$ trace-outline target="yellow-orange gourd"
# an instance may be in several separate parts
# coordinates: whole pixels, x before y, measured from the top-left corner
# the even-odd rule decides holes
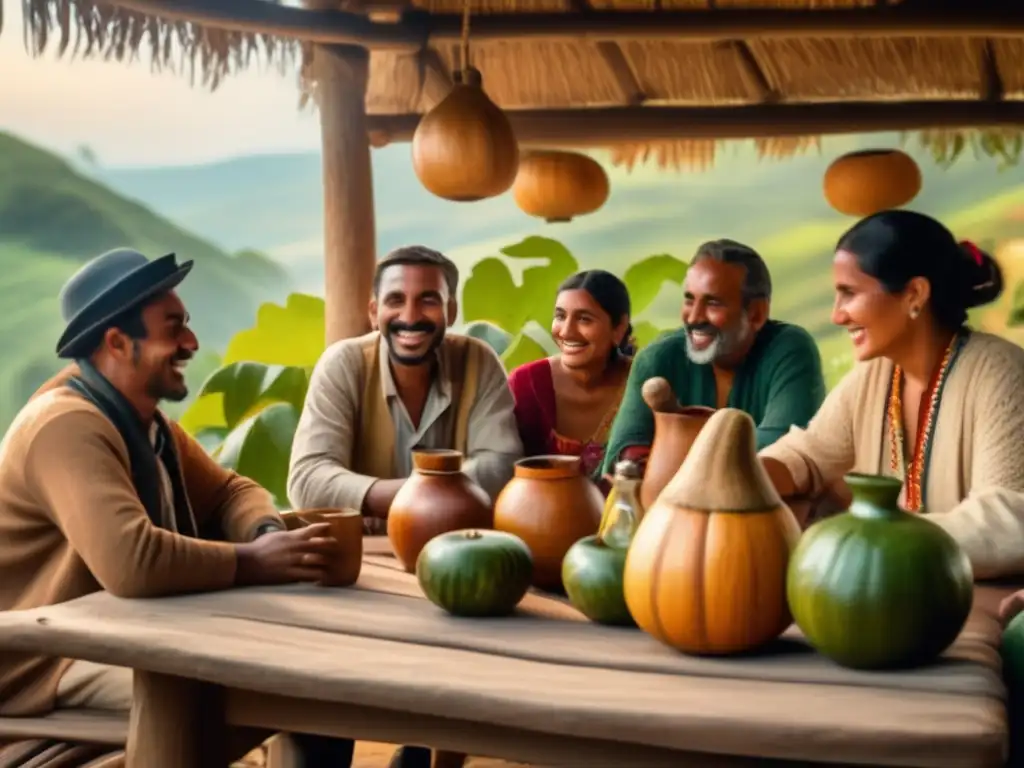
[[[922,186],[921,172],[916,162],[908,154],[896,149],[854,151],[838,158],[827,168],[823,182],[823,188],[826,199],[834,209],[846,215],[864,217],[880,211],[905,205],[915,198]]]
[[[513,130],[503,111],[489,99],[483,90],[480,74],[476,69],[467,68],[447,96],[420,120],[412,140],[412,156],[415,173],[425,188],[438,197],[459,202],[475,201],[500,195],[511,187],[515,179],[519,162],[519,149]]]
[[[514,199],[519,208],[530,215],[542,218],[549,222],[566,222],[577,216],[588,214],[598,210],[606,201],[610,193],[609,179],[601,165],[587,155],[575,152],[546,150],[532,152],[522,158],[513,188]]]
[[[791,623],[786,594],[786,576],[790,557],[800,535],[799,523],[778,495],[757,456],[755,429],[752,417],[737,409],[726,408],[717,411],[702,429],[680,469],[645,514],[630,547],[624,569],[624,593],[627,606],[639,627],[665,644],[690,654],[722,655],[750,651],[778,637]]]

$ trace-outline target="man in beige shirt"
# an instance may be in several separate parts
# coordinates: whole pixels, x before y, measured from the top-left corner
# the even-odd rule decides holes
[[[512,476],[514,463],[524,453],[513,413],[514,403],[503,366],[494,351],[484,343],[468,336],[446,335],[446,329],[457,317],[458,268],[442,254],[419,245],[396,249],[378,263],[369,310],[373,331],[363,337],[341,340],[326,349],[314,369],[292,448],[288,485],[289,498],[296,508],[332,507],[362,510],[368,533],[383,533],[390,504],[411,471],[411,451],[416,448],[454,448],[464,453],[463,471],[494,499]],[[430,749],[403,746],[392,761],[393,766],[430,768]],[[445,755],[445,764],[460,764],[460,756]]]
[[[411,451],[416,448],[454,448],[465,453],[464,471],[494,499],[512,475],[514,462],[524,453],[513,414],[514,403],[502,364],[492,348],[471,337],[445,334],[457,314],[458,268],[442,254],[421,246],[398,248],[378,263],[369,310],[373,331],[365,336],[339,341],[328,348],[315,366],[292,448],[288,486],[290,500],[296,508],[328,507],[360,509],[369,520],[385,522],[392,500],[411,471]]]

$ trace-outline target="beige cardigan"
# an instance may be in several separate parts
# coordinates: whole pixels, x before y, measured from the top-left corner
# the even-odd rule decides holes
[[[970,557],[977,579],[1024,574],[1024,348],[987,333],[973,331],[946,380],[933,437],[925,490],[926,516],[953,535]],[[800,491],[814,495],[849,472],[893,475],[888,458],[889,432],[884,415],[893,362],[880,358],[857,365],[830,394],[805,430],[796,427],[759,455],[778,460],[787,467]]]

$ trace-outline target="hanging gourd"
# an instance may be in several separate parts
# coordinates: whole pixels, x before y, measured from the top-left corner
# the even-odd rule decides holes
[[[824,196],[830,205],[839,212],[851,216],[864,217],[880,211],[905,205],[914,199],[921,189],[922,179],[919,166],[908,154],[896,149],[858,151],[846,154],[835,160],[826,171],[823,183]]]
[[[608,199],[610,188],[608,176],[600,164],[587,155],[575,152],[546,150],[530,152],[521,160],[513,188],[514,199],[519,208],[529,215],[542,218],[549,222],[567,222],[575,217],[591,213],[599,209]]]
[[[465,0],[462,20],[461,69],[449,94],[420,120],[412,140],[412,157],[415,173],[425,188],[438,197],[459,202],[477,201],[503,194],[511,187],[515,179],[519,163],[519,149],[513,130],[505,114],[483,91],[481,73],[470,65],[469,50],[470,24],[470,2]]]
[[[684,462],[643,517],[629,549],[624,570],[624,594],[629,611],[640,628],[671,647],[690,654],[724,655],[750,651],[774,639],[792,623],[786,600],[786,571],[801,530],[791,510],[783,503],[757,456],[755,426],[750,416],[739,409],[723,408],[715,412],[700,432]]]
[[[932,661],[954,642],[968,618],[973,602],[973,572],[965,553],[949,533],[921,516],[902,511],[898,503],[902,481],[884,476],[849,474],[845,479],[854,499],[849,512],[816,522],[804,534],[789,564],[788,597],[794,619],[813,647],[842,666],[863,669],[887,669],[919,666]]]

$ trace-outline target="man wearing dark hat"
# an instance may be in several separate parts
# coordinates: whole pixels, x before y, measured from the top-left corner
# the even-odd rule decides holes
[[[218,466],[195,441],[157,409],[161,400],[181,401],[188,394],[182,370],[199,347],[184,306],[174,290],[191,269],[191,260],[178,265],[173,254],[151,261],[133,250],[119,249],[98,256],[79,270],[62,289],[59,303],[67,326],[57,345],[58,356],[73,362],[36,392],[11,425],[0,448],[0,611],[53,605],[103,589],[122,598],[153,597],[249,585],[318,580],[332,545],[324,523],[287,532],[269,494],[254,482]],[[0,716],[33,715],[64,706],[119,710],[131,708],[132,670],[76,660],[9,653],[0,656]]]

